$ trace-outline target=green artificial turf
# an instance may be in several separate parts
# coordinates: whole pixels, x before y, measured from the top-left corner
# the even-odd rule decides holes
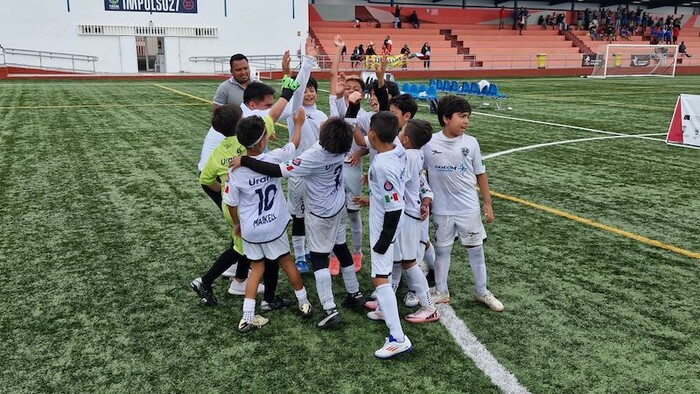
[[[196,168],[203,138],[209,126],[210,104],[157,87],[157,83],[209,101],[216,88],[216,82],[65,82],[0,83],[0,361],[0,386],[6,392],[463,392],[499,392],[440,324],[402,325],[416,347],[411,354],[383,363],[371,355],[383,342],[387,327],[367,320],[363,311],[341,310],[345,321],[341,329],[324,332],[314,328],[319,308],[312,276],[303,276],[317,314],[304,322],[292,310],[268,313],[271,324],[243,336],[234,331],[241,314],[242,298],[226,295],[227,282],[214,283],[220,306],[202,307],[187,283],[207,270],[227,244],[227,226],[198,183]],[[505,303],[506,311],[498,315],[471,301],[471,275],[463,248],[454,247],[450,277],[452,308],[500,363],[532,392],[700,392],[699,261],[510,201],[494,198],[496,222],[487,226],[486,256],[491,290]],[[548,146],[487,159],[491,189],[699,254],[697,233],[700,221],[700,151],[668,146],[661,141],[621,138]],[[699,90],[700,80],[692,77],[598,80],[571,78],[496,80],[513,111],[496,111],[475,98],[469,131],[479,139],[484,155],[533,144],[606,136],[591,131],[527,122],[533,120],[627,134],[665,133],[678,95]],[[371,293],[368,258],[359,276],[363,292]],[[327,83],[322,82],[318,108],[327,111]],[[278,293],[295,298],[282,273]],[[418,116],[438,126],[436,117],[422,107]],[[344,296],[341,279],[333,280],[337,302]],[[285,141],[286,129],[278,128],[278,145]]]

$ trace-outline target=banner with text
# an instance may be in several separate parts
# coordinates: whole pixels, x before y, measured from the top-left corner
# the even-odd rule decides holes
[[[105,10],[108,11],[120,11],[170,13],[197,13],[197,0],[104,0]]]
[[[681,94],[678,98],[667,136],[666,143],[673,144],[700,149],[700,95]]]

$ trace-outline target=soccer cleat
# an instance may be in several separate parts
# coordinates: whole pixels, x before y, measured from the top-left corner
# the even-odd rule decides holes
[[[382,359],[389,359],[412,350],[412,345],[408,337],[409,336],[405,336],[403,342],[398,342],[390,335],[385,341],[384,346],[376,351],[374,352],[375,357]]]
[[[378,302],[375,300],[372,300],[365,302],[364,307],[369,310],[376,310],[378,306]]]
[[[310,303],[307,303],[300,305],[298,308],[300,312],[302,317],[305,318],[310,317],[312,314],[312,307]]]
[[[362,267],[362,263],[363,253],[361,252],[356,252],[358,253],[353,253],[352,256],[354,267],[355,272],[359,272],[360,271]]]
[[[337,308],[332,308],[330,309],[324,310],[321,319],[317,322],[317,327],[323,329],[331,328],[336,326],[343,320],[338,311]]]
[[[283,298],[277,295],[272,302],[268,303],[267,301],[262,301],[261,306],[260,305],[261,310],[266,312],[271,311],[285,309],[291,305],[291,300]]]
[[[259,315],[255,315],[252,322],[246,322],[245,319],[241,319],[239,323],[237,328],[238,332],[242,333],[246,333],[250,331],[254,328],[260,328],[268,323],[269,319],[266,318]]]
[[[432,322],[437,321],[441,318],[439,312],[436,307],[432,306],[433,307],[422,307],[417,311],[413,313],[406,316],[405,318],[408,322],[413,323],[417,323]]]
[[[371,311],[367,313],[367,317],[371,320],[376,321],[383,321],[384,319],[383,313],[380,311],[374,310],[376,311]]]
[[[441,292],[436,289],[431,295],[433,303],[438,304],[442,303],[449,304],[450,302],[450,296],[449,291],[448,291],[444,293]]]
[[[235,276],[237,268],[237,263],[234,264],[230,266],[226,271],[222,273],[222,276],[227,278],[231,278]]]
[[[299,273],[303,274],[305,273],[309,273],[310,271],[307,261],[304,257],[298,257],[295,262],[295,264]]]
[[[482,295],[478,295],[475,291],[474,294],[474,299],[478,302],[482,303],[489,307],[493,311],[497,312],[501,312],[505,309],[502,303],[488,290],[486,290],[486,293]]]
[[[214,297],[213,290],[211,287],[205,287],[202,282],[201,278],[195,278],[190,284],[191,289],[196,292],[199,296],[203,304],[209,306],[213,306],[218,304],[218,300]]]
[[[335,276],[339,275],[340,271],[340,264],[338,258],[334,256],[331,256],[329,262],[329,269],[331,276]]]
[[[351,308],[363,306],[366,302],[365,299],[360,291],[354,293],[347,293],[346,297],[341,305],[347,308]]]
[[[404,298],[404,303],[406,307],[411,308],[416,307],[419,303],[419,299],[415,293],[416,292],[410,291],[409,291]]]
[[[230,282],[230,287],[229,285],[228,293],[232,295],[245,295],[246,283],[247,285],[247,278],[244,282],[239,282],[233,277]],[[263,284],[259,284],[257,289],[257,293],[259,294],[263,293],[265,288]]]

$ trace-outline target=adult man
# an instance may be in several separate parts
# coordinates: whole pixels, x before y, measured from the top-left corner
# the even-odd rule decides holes
[[[230,67],[231,77],[219,85],[213,99],[213,108],[214,110],[226,104],[233,104],[239,107],[243,102],[243,94],[250,81],[250,72],[248,60],[243,54],[238,53],[232,56],[230,60]]]

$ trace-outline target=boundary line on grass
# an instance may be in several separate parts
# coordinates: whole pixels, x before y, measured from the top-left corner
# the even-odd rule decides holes
[[[610,139],[631,138],[647,137],[652,136],[666,135],[666,133],[650,133],[652,134],[634,135],[619,135],[600,137],[595,137],[585,138],[557,141],[526,146],[515,148],[489,154],[482,157],[485,159],[489,159],[513,153],[544,147],[559,145],[569,144],[573,143],[593,141]],[[656,139],[659,141],[664,141],[660,139]]]
[[[633,233],[587,219],[579,216],[558,210],[554,208],[532,202],[516,197],[496,192],[492,190],[491,194],[496,197],[521,204],[526,206],[562,217],[605,231],[631,239],[647,245],[659,248],[687,257],[696,259],[700,259],[700,253],[687,250]]]
[[[457,316],[454,310],[451,306],[444,304],[438,305],[441,315],[439,322],[443,325],[468,357],[472,359],[478,369],[482,371],[490,380],[490,381],[505,393],[514,393],[521,394],[530,393],[517,379],[514,374],[510,372],[501,364],[498,361],[478,339],[469,328],[464,321]]]

